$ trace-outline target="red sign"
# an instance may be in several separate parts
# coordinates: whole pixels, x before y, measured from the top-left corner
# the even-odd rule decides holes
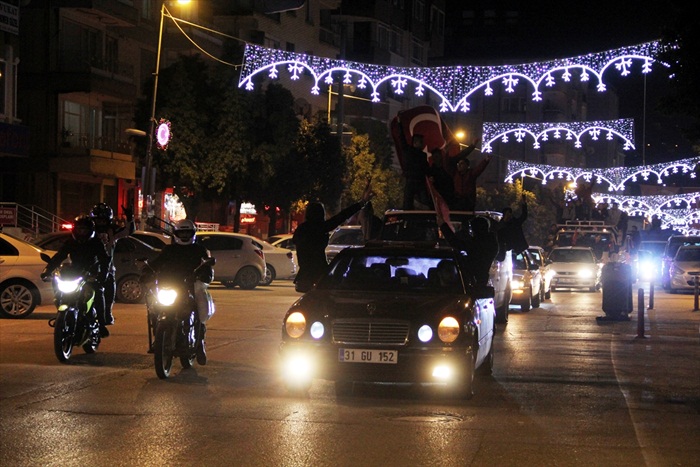
[[[0,207],[0,225],[16,225],[16,207]]]

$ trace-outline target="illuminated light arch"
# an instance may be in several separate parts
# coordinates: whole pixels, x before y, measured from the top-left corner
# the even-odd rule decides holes
[[[493,150],[492,143],[498,141],[504,144],[510,142],[511,136],[518,143],[522,143],[528,135],[534,140],[533,149],[539,149],[542,143],[551,139],[572,142],[577,149],[582,147],[581,138],[588,136],[595,141],[604,138],[612,141],[616,135],[624,141],[623,150],[634,149],[634,119],[620,119],[615,120],[582,122],[509,123],[485,122],[482,129],[482,152],[490,154]]]
[[[255,86],[253,79],[257,74],[272,79],[280,78],[280,70],[286,70],[292,80],[299,80],[303,74],[309,73],[314,82],[310,93],[319,95],[322,83],[328,85],[341,81],[345,84],[354,84],[359,89],[368,91],[373,102],[380,101],[380,85],[389,84],[395,94],[404,94],[410,90],[409,83],[415,96],[422,97],[428,90],[438,95],[441,101],[439,108],[441,112],[469,112],[471,105],[469,98],[481,90],[486,97],[494,94],[493,85],[503,86],[505,92],[512,93],[522,80],[533,88],[532,101],[542,101],[542,87],[553,87],[558,81],[569,82],[576,77],[583,82],[594,80],[598,91],[603,92],[607,89],[603,78],[607,69],[615,69],[622,76],[628,76],[632,71],[634,61],[641,62],[641,73],[651,73],[652,65],[662,50],[661,42],[655,41],[636,45],[569,58],[515,65],[431,67],[398,67],[332,59],[268,48],[248,43],[245,48],[243,65],[238,86],[252,91]]]
[[[694,157],[675,161],[650,165],[627,167],[620,167],[593,169],[570,167],[554,166],[543,164],[535,164],[519,161],[508,160],[508,171],[504,182],[512,183],[515,177],[528,176],[541,179],[543,185],[550,181],[571,181],[576,182],[581,179],[586,182],[600,184],[604,182],[608,184],[608,191],[620,191],[624,189],[627,182],[648,181],[653,174],[656,178],[658,184],[663,184],[662,178],[677,174],[686,174],[691,178],[696,178],[695,166],[700,163],[700,157]]]
[[[656,214],[662,222],[662,228],[671,228],[682,231],[684,233],[697,231],[700,223],[700,191],[684,194],[637,196],[616,195],[593,193],[592,197],[595,204],[608,203],[606,204],[618,203],[619,208],[632,216],[644,216],[648,221]]]

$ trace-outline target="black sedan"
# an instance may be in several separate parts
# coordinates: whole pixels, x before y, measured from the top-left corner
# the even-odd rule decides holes
[[[441,384],[450,394],[471,398],[475,372],[490,374],[493,366],[493,341],[495,325],[495,312],[492,287],[470,287],[465,282],[466,258],[453,249],[417,246],[391,246],[382,244],[343,250],[330,264],[328,274],[320,279],[317,285],[293,304],[284,317],[280,350],[283,379],[290,392],[307,392],[314,377],[334,381],[338,395],[350,394],[354,382],[404,382]]]

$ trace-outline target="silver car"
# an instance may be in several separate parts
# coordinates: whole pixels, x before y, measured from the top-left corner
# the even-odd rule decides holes
[[[212,231],[197,232],[197,241],[204,245],[216,260],[216,265],[214,269],[214,280],[229,288],[238,286],[242,289],[250,290],[255,288],[265,276],[266,266],[263,247],[258,240],[249,235],[237,233]]]
[[[339,252],[346,248],[357,248],[365,245],[365,238],[361,226],[357,225],[344,225],[335,229],[331,235],[327,246],[325,250],[327,261],[330,263]]]
[[[670,281],[670,292],[673,293],[684,290],[694,290],[696,280],[700,281],[700,246],[694,245],[687,245],[679,248],[669,268]]]

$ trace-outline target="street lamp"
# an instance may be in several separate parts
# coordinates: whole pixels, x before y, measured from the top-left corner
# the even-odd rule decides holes
[[[166,6],[165,2],[162,2],[160,12],[160,21],[156,60],[156,65],[154,75],[154,83],[151,107],[150,120],[150,128],[148,134],[148,139],[145,172],[142,178],[142,186],[144,199],[143,201],[141,215],[141,224],[140,228],[145,228],[145,222],[151,208],[155,185],[155,176],[151,175],[154,170],[153,165],[153,153],[154,137],[156,130],[156,123],[155,114],[159,75],[163,35],[164,21],[167,11],[167,16],[172,17]],[[187,4],[191,0],[178,0],[177,3],[182,4]]]

